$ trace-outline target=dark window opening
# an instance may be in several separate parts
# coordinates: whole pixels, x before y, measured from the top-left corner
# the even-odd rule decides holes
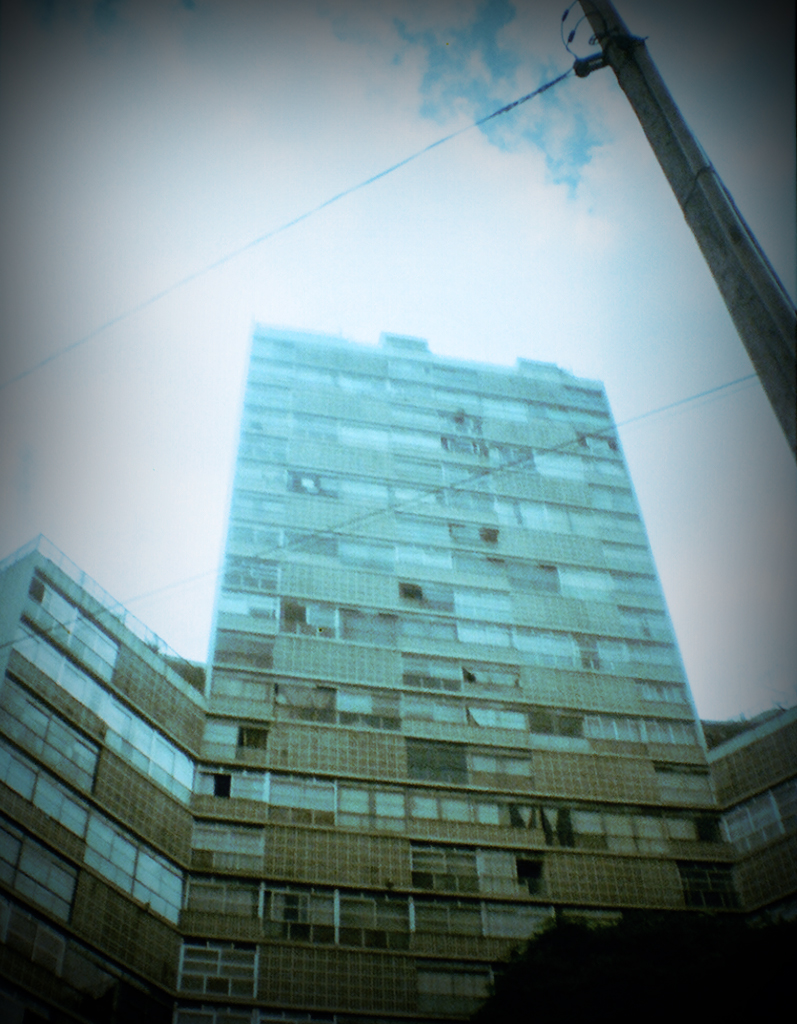
[[[467,781],[467,770],[466,749],[464,745],[459,744],[407,739],[408,776],[414,779],[457,783]]]
[[[686,906],[710,909],[733,908],[738,907],[738,900],[733,884],[731,865],[705,862],[678,862],[677,866],[681,877]]]
[[[245,726],[241,726],[239,729],[237,745],[239,749],[266,749],[268,731],[264,728]]]
[[[288,472],[288,491],[295,493],[331,497],[337,497],[337,492],[335,488],[335,483],[314,473]]]
[[[508,808],[510,826],[520,828],[532,828],[536,827],[536,817],[535,809],[530,806],[513,803],[509,803]]]
[[[582,668],[597,670],[600,668],[600,660],[598,651],[597,642],[594,638],[584,637],[579,637],[578,640],[580,650],[581,664]]]
[[[306,607],[298,603],[287,600],[283,600],[282,605],[282,618],[284,626],[289,632],[297,631],[300,626],[306,624]]]
[[[214,782],[214,796],[220,797],[229,798],[231,794],[231,775],[227,774],[214,774],[213,778]]]
[[[558,844],[562,847],[574,847],[575,841],[570,809],[568,808],[559,808],[557,812],[557,821],[556,828]]]
[[[35,575],[30,583],[29,592],[29,596],[38,603],[42,603],[45,593],[45,587],[43,581],[37,577]]]
[[[518,881],[526,886],[530,894],[536,894],[540,892],[542,887],[542,871],[543,865],[541,860],[530,860],[518,857],[516,860],[516,865]]]
[[[721,836],[719,820],[716,815],[704,814],[696,817],[695,822],[698,840],[703,842],[716,843],[721,842]]]
[[[482,527],[479,531],[479,537],[484,542],[493,544],[498,542],[499,536],[499,532],[498,528],[488,527]]]
[[[417,602],[423,602],[424,596],[423,589],[420,585],[412,583],[399,582],[399,593],[401,598]]]
[[[577,738],[583,736],[583,716],[575,714],[566,714],[550,708],[532,708],[529,712],[529,726],[531,732],[544,735],[557,735],[572,738]]]

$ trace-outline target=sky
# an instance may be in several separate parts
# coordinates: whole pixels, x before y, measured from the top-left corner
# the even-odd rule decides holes
[[[256,322],[321,332],[375,345],[382,331],[426,337],[433,353],[512,366],[518,357],[549,361],[606,386],[698,710],[703,718],[735,717],[797,702],[797,495],[795,463],[756,379],[693,398],[751,374],[753,370],[671,191],[611,70],[565,80],[542,96],[433,150],[203,274],[198,272],[329,199],[555,77],[573,64],[559,34],[565,0],[385,0],[293,0],[3,0],[0,27],[0,185],[3,229],[0,256],[0,557],[42,533],[183,656],[206,658],[252,325]],[[616,0],[630,31],[644,38],[660,73],[792,297],[795,292],[794,12],[789,1]],[[583,22],[570,47],[579,56],[593,51]],[[634,422],[623,422],[683,400],[695,399]],[[563,27],[574,26],[582,12],[575,6]]]

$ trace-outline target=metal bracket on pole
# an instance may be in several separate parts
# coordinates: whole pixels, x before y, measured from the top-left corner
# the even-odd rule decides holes
[[[716,172],[684,120],[649,55],[643,39],[632,35],[609,0],[581,0],[581,5],[603,52],[575,62],[574,71],[581,78],[607,63],[611,66],[640,122],[707,263],[793,453],[797,456],[797,369],[795,362],[796,311],[793,303]]]
[[[607,66],[607,61],[603,53],[590,55],[589,57],[576,59],[573,66],[573,70],[578,77],[585,78],[592,72],[601,68]]]

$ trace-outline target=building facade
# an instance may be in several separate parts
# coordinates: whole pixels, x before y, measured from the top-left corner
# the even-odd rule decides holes
[[[107,1021],[148,1018],[182,1024],[385,1024],[465,1020],[489,992],[494,966],[557,916],[609,922],[627,908],[738,910],[731,844],[712,791],[709,762],[603,388],[549,365],[522,361],[514,370],[437,358],[418,340],[384,335],[379,348],[259,327],[254,334],[208,677],[173,654],[50,547],[32,546],[0,565],[1,754],[0,981],[7,1020]]]
[[[224,955],[251,955],[251,992],[263,1006],[334,1013],[340,1021],[465,1018],[488,992],[493,964],[559,913],[602,919],[626,908],[734,907],[729,855],[713,804],[705,748],[603,388],[550,365],[522,361],[514,370],[436,358],[420,340],[384,335],[379,348],[259,328],[253,339],[210,675],[208,719],[197,786],[192,874],[182,921],[186,937],[182,980],[209,1001]]]
[[[204,671],[179,658],[42,538],[0,564],[0,1017],[5,1023],[145,1021],[166,1024],[172,1020],[181,945],[179,921],[191,852],[193,776],[204,725]]]
[[[791,919],[797,916],[797,708],[767,711],[749,721],[705,723],[705,733],[709,749],[708,758],[715,795],[722,814],[723,829],[735,852],[734,885],[743,908],[762,920],[783,918]]]

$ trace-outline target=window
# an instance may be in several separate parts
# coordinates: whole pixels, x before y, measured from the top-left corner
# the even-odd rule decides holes
[[[516,896],[522,893],[527,887],[526,881],[520,878],[518,873],[523,860],[510,851],[504,850],[489,850],[479,849],[477,853],[479,881],[481,890],[509,896]]]
[[[529,663],[552,667],[570,668],[575,666],[575,653],[573,637],[568,634],[545,632],[527,627],[516,627],[514,631],[514,642],[516,647],[525,654],[525,658]]]
[[[337,610],[334,606],[312,603],[302,603],[286,598],[282,598],[281,626],[282,632],[329,638],[336,638],[338,631],[338,621]]]
[[[445,491],[443,495],[443,504],[449,508],[476,514],[493,513],[495,506],[495,499],[492,494],[474,489],[465,489],[461,484],[469,484],[471,488],[478,488],[480,481],[469,478],[462,479],[460,468],[444,467],[444,475],[453,486]]]
[[[61,976],[67,944],[65,937],[42,923],[33,915],[0,896],[0,941],[14,949],[28,960],[43,967],[55,976]]]
[[[0,824],[0,879],[60,920],[68,920],[78,871],[57,855],[4,822]]]
[[[337,722],[342,725],[391,730],[398,730],[400,726],[398,694],[387,694],[379,691],[371,692],[366,690],[346,691],[339,690],[337,696]]]
[[[417,968],[418,1000],[418,1008],[419,1012],[469,1015],[476,1011],[481,1003],[487,998],[492,977],[489,968],[456,964],[429,963],[427,967],[422,961]]]
[[[651,701],[671,703],[688,703],[687,697],[682,687],[677,684],[666,684],[643,679],[635,680],[640,698],[645,701]]]
[[[401,703],[401,714],[404,721],[446,722],[461,725],[467,724],[466,708],[461,703],[432,696],[402,694]]]
[[[451,568],[452,558],[450,551],[435,548],[398,544],[395,549],[396,561],[399,566],[423,566],[429,568]]]
[[[441,411],[439,416],[447,430],[455,431],[460,434],[475,436],[481,436],[482,432],[482,421],[481,417],[470,415],[462,409],[452,413]]]
[[[228,556],[226,564],[224,580],[225,586],[235,590],[246,590],[250,591],[272,593],[276,591],[278,586],[278,566],[276,562],[265,561],[261,559],[241,556]]]
[[[579,648],[581,667],[585,669],[595,670],[599,670],[601,666],[597,640],[593,637],[585,636],[578,636],[576,639]]]
[[[337,822],[341,825],[352,827],[364,827],[395,831],[402,831],[405,823],[405,797],[402,791],[362,786],[339,785],[337,798],[338,802]]]
[[[502,729],[523,730],[527,728],[527,719],[525,713],[517,710],[511,710],[501,707],[492,707],[481,705],[469,705],[467,711],[468,723],[482,728],[495,729]]]
[[[363,426],[341,423],[338,427],[338,437],[341,444],[345,445],[365,447],[373,450],[387,448],[390,440],[390,431],[368,426]]]
[[[65,631],[69,649],[98,676],[107,682],[111,679],[118,654],[119,645],[88,617],[50,585],[37,576],[33,576],[28,593],[31,599],[43,608]]]
[[[442,900],[429,897],[414,897],[413,901],[416,933],[431,933],[447,935],[473,935],[480,936],[482,932],[482,923],[481,904],[477,901],[467,901],[450,899]]]
[[[8,787],[75,834],[83,838],[88,818],[88,808],[59,782],[23,754],[0,739],[0,777]]]
[[[219,611],[229,614],[249,617],[260,620],[274,620],[278,618],[279,606],[279,598],[238,592],[223,591],[220,596],[219,605]]]
[[[454,623],[444,620],[416,617],[405,617],[400,620],[400,634],[403,638],[407,638],[411,641],[418,641],[437,640],[453,642],[457,639],[457,632]]]
[[[195,821],[192,842],[193,851],[192,860],[194,868],[216,870],[228,870],[258,872],[262,871],[264,851],[264,832],[263,828]]]
[[[474,750],[469,753],[468,759],[473,781],[479,783],[477,776],[503,776],[516,781],[518,777],[531,778],[531,761],[529,756],[525,755],[482,750]],[[495,784],[496,780],[493,778],[484,780],[484,784],[488,785]]]
[[[148,905],[152,910],[176,924],[182,902],[183,876],[163,858],[148,849],[95,812],[90,819],[86,837],[85,863],[122,889]]]
[[[505,687],[510,686],[518,686],[520,681],[519,669],[513,666],[479,664],[475,663],[469,663],[461,667],[462,678],[465,683],[480,686],[487,684]]]
[[[268,774],[264,772],[238,771],[231,771],[221,770],[216,772],[199,772],[197,778],[196,792],[201,795],[213,795],[225,798],[239,798],[262,801],[266,801],[268,797]]]
[[[471,821],[473,817],[469,800],[447,792],[421,791],[411,791],[408,798],[409,804],[410,816],[415,819],[466,822]]]
[[[227,798],[231,797],[231,775],[224,773],[218,773],[213,776],[213,795],[218,797]]]
[[[675,802],[682,801],[692,803],[713,803],[713,797],[708,771],[699,769],[678,765],[663,764],[654,766],[662,798]]]
[[[535,455],[535,467],[540,474],[545,476],[580,481],[585,480],[585,469],[583,460],[580,456],[559,452],[537,451]]]
[[[226,914],[250,918],[258,917],[259,895],[260,887],[259,883],[232,879],[221,879],[190,877],[188,884],[188,891],[186,901],[186,910],[215,914]]]
[[[454,611],[454,593],[452,588],[444,585],[433,583],[420,584],[411,582],[399,582],[399,595],[402,600],[411,604],[421,605],[425,608],[440,611]]]
[[[336,537],[303,531],[285,531],[284,547],[300,554],[319,555],[334,558],[338,558],[338,541]]]
[[[472,849],[443,846],[424,845],[411,843],[411,870],[412,884],[415,888],[468,893],[474,893],[478,891],[479,874],[477,868],[476,851]]]
[[[272,775],[271,782],[269,820],[303,824],[333,824],[335,812],[335,787],[333,782],[292,776]]]
[[[522,592],[547,592],[556,593],[560,589],[558,568],[554,565],[544,564],[530,564],[518,562],[509,562],[507,570],[510,583],[515,590]]]
[[[340,609],[342,638],[365,643],[383,645],[395,643],[396,631],[396,617],[388,614],[351,609]]]
[[[452,541],[458,544],[469,545],[497,544],[499,537],[499,528],[484,526],[478,526],[471,524],[465,524],[449,523],[449,533]]]
[[[256,988],[257,966],[257,946],[238,943],[221,943],[204,940],[187,940],[183,943],[179,988],[187,993],[217,997],[229,996],[254,998]]]
[[[337,421],[333,419],[303,413],[293,415],[293,433],[295,437],[310,438],[325,441],[337,441],[338,435]]]
[[[407,949],[409,945],[409,905],[406,897],[360,893],[338,893],[339,915],[338,944],[343,945],[383,949]]]
[[[491,937],[527,939],[547,928],[555,917],[554,908],[536,906],[532,904],[502,903],[485,901],[483,905],[484,911],[484,935]]]
[[[551,708],[537,708],[529,709],[529,727],[532,733],[547,735],[556,735],[570,737],[580,737],[584,735],[583,715],[576,713],[571,713]]]
[[[539,502],[525,501],[520,501],[516,503],[522,524],[531,529],[549,532],[569,533],[571,529],[572,515],[565,509],[554,505],[550,505]]]
[[[429,659],[409,654],[402,654],[402,686],[453,691],[459,691],[461,687],[461,673],[459,663],[454,661],[446,661],[442,659]]]
[[[616,571],[611,571],[611,577],[615,592],[620,593],[643,594],[659,596],[659,588],[656,580],[653,576]]]
[[[291,719],[332,723],[335,719],[335,689],[330,687],[311,686],[289,683],[277,683],[275,689],[275,702],[278,716]]]
[[[267,670],[273,666],[273,642],[269,639],[253,634],[243,633],[224,630],[218,630],[214,661],[218,663],[230,666]],[[274,599],[274,618],[276,618],[277,599]]]
[[[467,781],[467,769],[466,748],[463,744],[441,743],[431,741],[407,739],[408,774],[411,779],[459,783]]]
[[[238,750],[265,750],[267,745],[268,730],[266,728],[254,726],[240,726],[238,729],[237,746]]]
[[[504,559],[487,555],[458,552],[454,552],[453,557],[454,568],[457,572],[471,577],[475,575],[487,576],[505,582],[507,578],[506,574],[507,564]]]
[[[193,762],[161,734],[131,712],[107,690],[39,635],[20,624],[15,641],[15,649],[73,697],[100,717],[107,724],[106,743],[129,763],[147,774],[184,803],[189,799],[193,781]]]
[[[512,602],[509,594],[499,591],[457,589],[454,594],[454,607],[458,617],[492,621],[504,622],[512,618]]]
[[[335,943],[335,890],[309,889],[294,887],[280,887],[266,890],[265,916],[267,921],[273,922],[273,930],[266,928],[266,933],[292,940],[328,944]]]
[[[389,493],[386,485],[365,480],[340,478],[337,480],[338,496],[345,501],[356,503],[376,504],[383,505],[388,501]]]
[[[288,471],[288,490],[293,493],[334,498],[338,496],[337,482],[329,477],[323,477],[319,474],[307,472],[298,472]]]
[[[7,677],[2,684],[0,703],[6,734],[57,771],[63,777],[84,791],[91,792],[98,756],[98,746],[87,739],[14,681]]]
[[[768,791],[726,812],[723,819],[726,832],[730,841],[734,843],[740,852],[747,853],[784,834],[785,830],[779,812],[779,808],[772,791]]]
[[[686,906],[710,909],[726,908],[731,909],[739,905],[733,885],[731,864],[683,861],[677,864],[683,888]]]
[[[395,554],[393,546],[361,541],[339,540],[338,545],[338,556],[343,563],[370,567],[392,572],[395,560]]]
[[[466,437],[443,435],[440,440],[443,450],[451,454],[458,455],[464,455],[477,458],[481,460],[486,460],[489,456],[489,449],[487,444],[482,441],[472,440]]]
[[[535,860],[517,857],[516,862],[517,877],[519,882],[527,888],[529,893],[533,895],[539,893],[542,888],[542,873],[543,865],[541,860]]]

